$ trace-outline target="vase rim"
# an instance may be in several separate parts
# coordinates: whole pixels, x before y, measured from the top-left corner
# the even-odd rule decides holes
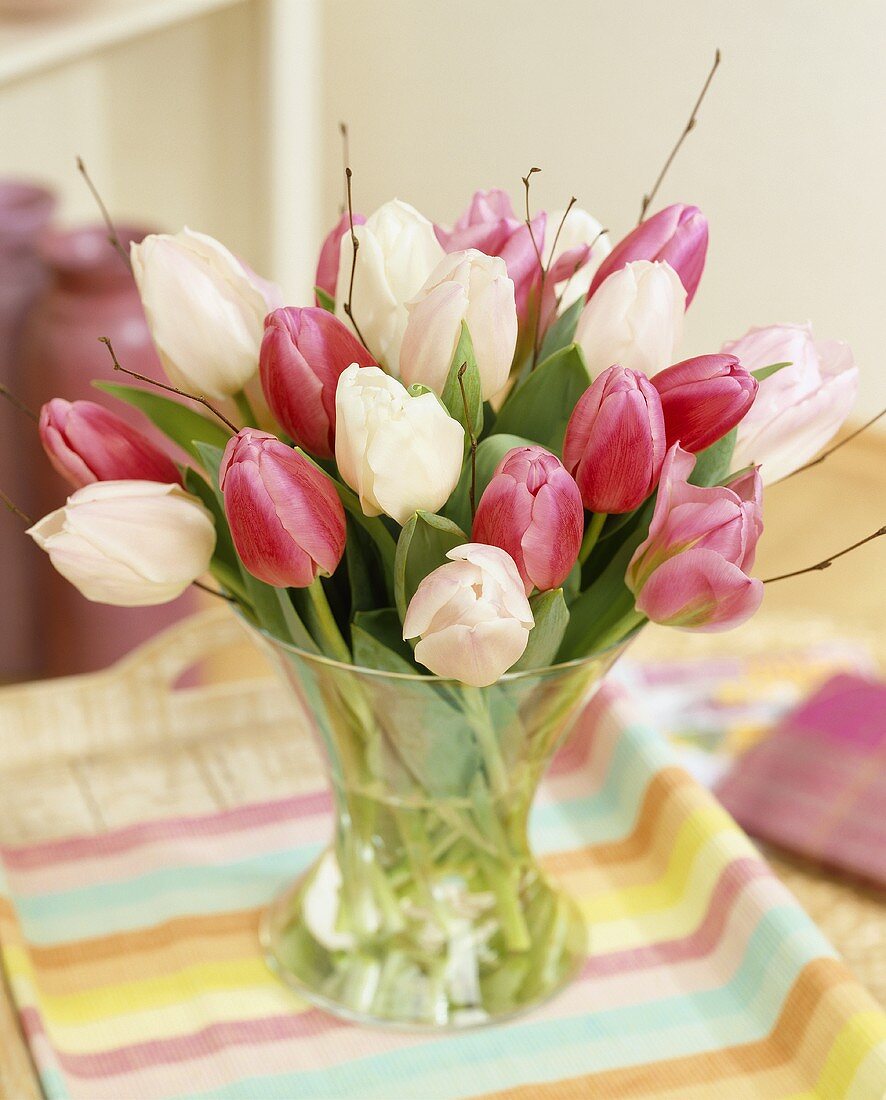
[[[320,653],[312,653],[290,642],[283,641],[266,629],[250,622],[238,607],[233,607],[234,611],[250,629],[258,633],[273,646],[291,652],[306,661],[353,673],[359,673],[398,681],[429,684],[466,686],[462,682],[452,677],[445,677],[432,674],[398,672],[340,661]],[[642,622],[636,626],[621,640],[593,653],[569,660],[536,668],[504,673],[495,683],[509,683],[577,668],[610,655],[615,655],[629,644],[643,628]]]

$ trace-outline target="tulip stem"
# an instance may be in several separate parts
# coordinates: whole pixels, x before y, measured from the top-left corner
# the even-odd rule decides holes
[[[854,439],[863,432],[872,426],[886,414],[886,407],[869,420],[816,458],[786,475],[781,481],[785,481],[794,476],[818,465],[825,461],[829,456]]]
[[[21,509],[0,489],[0,501],[8,510],[21,519],[31,527],[35,522]]]
[[[14,394],[4,385],[0,383],[0,395],[4,398],[18,410],[23,413],[36,423],[39,423],[39,419],[38,414]]]
[[[112,358],[114,369],[138,380],[164,390],[178,395],[201,404],[229,428],[233,435],[237,435],[239,430],[236,426],[203,396],[189,393],[174,386],[160,382],[154,379],[123,367],[118,361],[110,339],[104,336],[99,338],[99,342],[105,344]]]
[[[458,368],[457,377],[463,404],[465,417],[465,428],[467,432],[470,444],[471,466],[471,481],[469,495],[472,521],[476,512],[476,459],[478,443],[474,432],[463,379],[467,369],[467,361]]]
[[[886,525],[859,541],[821,561],[810,566],[784,574],[764,579],[762,584],[768,584],[816,571],[821,571],[830,567],[833,562],[865,544],[886,535]]]
[[[240,390],[232,396],[239,412],[245,422],[244,426],[250,426],[257,427],[258,424],[255,412],[244,390]]]
[[[713,64],[693,108],[687,123],[665,162],[650,192],[643,196],[638,224],[642,223],[648,209],[655,197],[670,167],[684,142],[697,123],[697,114],[709,88],[721,60],[721,53],[717,48]]]
[[[351,654],[340,632],[323,589],[321,580],[318,576],[306,589],[314,609],[316,617],[316,625],[322,636],[321,641],[325,641],[329,655],[346,664],[351,664]]]
[[[597,542],[607,517],[607,513],[593,513],[588,525],[581,546],[578,557],[578,561],[580,565],[584,564]]]
[[[192,584],[199,589],[211,595],[231,603],[239,603],[236,599],[219,590],[205,584],[195,579]]]
[[[87,185],[98,207],[108,232],[108,241],[121,258],[128,270],[132,272],[131,259],[121,241],[105,204],[89,175],[82,158],[78,156],[76,160],[77,168]]]

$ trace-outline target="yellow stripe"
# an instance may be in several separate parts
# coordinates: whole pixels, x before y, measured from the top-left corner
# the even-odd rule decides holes
[[[816,1085],[816,1092],[819,1097],[831,1099],[846,1096],[862,1063],[873,1048],[886,1039],[886,1014],[873,1010],[855,1014],[848,1020],[835,1039]],[[882,1084],[886,1092],[886,1079]]]

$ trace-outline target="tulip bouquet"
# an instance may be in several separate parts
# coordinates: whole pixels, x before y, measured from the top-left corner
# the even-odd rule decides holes
[[[389,202],[366,219],[348,211],[322,244],[313,305],[294,306],[214,239],[186,230],[132,245],[131,266],[173,395],[111,382],[98,387],[142,410],[176,447],[169,455],[113,413],[92,402],[51,400],[39,414],[40,436],[51,461],[76,491],[29,533],[88,599],[133,606],[170,600],[208,571],[245,619],[270,639],[326,751],[337,810],[336,843],[271,912],[265,935],[277,969],[319,1003],[357,1017],[429,1025],[478,1022],[532,1003],[562,982],[585,951],[582,918],[539,872],[526,841],[526,818],[541,772],[596,682],[629,638],[648,620],[686,630],[723,630],[745,621],[760,604],[764,585],[750,574],[761,529],[761,484],[786,476],[810,459],[841,424],[855,397],[857,373],[845,344],[815,341],[807,325],[758,328],[714,353],[677,361],[684,314],[697,293],[708,245],[708,224],[696,206],[672,205],[647,218],[613,248],[597,220],[572,205],[562,215],[530,217],[528,176],[524,219],[503,191],[478,192],[452,229],[435,225],[403,201]]]

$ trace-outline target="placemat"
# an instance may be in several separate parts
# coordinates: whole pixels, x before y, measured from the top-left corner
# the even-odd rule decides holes
[[[448,1100],[480,1096],[568,1100],[587,1097],[811,1097],[874,1100],[886,1091],[886,1018],[730,818],[704,789],[674,763],[669,749],[608,694],[597,697],[546,778],[532,822],[535,841],[548,870],[581,898],[593,949],[580,979],[540,1011],[504,1026],[434,1038],[355,1028],[298,1002],[266,969],[256,947],[259,909],[312,858],[329,834],[329,798],[316,775],[295,795],[204,812],[154,814],[151,820],[38,842],[7,844],[0,849],[0,941],[2,957],[47,1096],[107,1100],[172,1097],[325,1100]],[[126,708],[106,707],[106,720],[127,720]],[[197,690],[186,709],[198,720]]]

